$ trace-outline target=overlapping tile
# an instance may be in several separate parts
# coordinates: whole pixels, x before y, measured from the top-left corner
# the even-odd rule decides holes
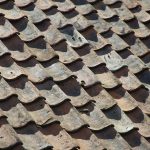
[[[0,0],[0,104],[0,149],[25,150],[23,149],[36,150],[48,149],[65,150],[75,150],[80,149],[84,150],[117,149],[143,149],[148,150],[150,147],[150,118],[149,120],[150,112],[150,44],[149,45],[150,36],[149,31],[150,27],[149,23],[150,19],[148,0],[63,0],[16,0],[12,1]]]

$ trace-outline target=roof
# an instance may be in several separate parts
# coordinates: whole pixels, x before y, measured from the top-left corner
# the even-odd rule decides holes
[[[92,150],[109,149],[113,150],[128,149],[150,150],[150,0],[13,0],[0,0],[0,104],[0,149],[23,150],[40,150],[44,149],[65,150]]]

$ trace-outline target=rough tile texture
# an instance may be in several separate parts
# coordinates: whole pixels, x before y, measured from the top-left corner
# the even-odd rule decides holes
[[[114,150],[150,150],[150,0],[0,0],[0,149],[23,150],[48,150],[52,149],[57,150],[99,150],[103,149]]]

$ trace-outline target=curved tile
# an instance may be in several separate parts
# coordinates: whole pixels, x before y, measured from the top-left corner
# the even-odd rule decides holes
[[[141,87],[131,92],[130,93],[133,98],[137,101],[138,105],[143,112],[147,114],[150,114],[150,91],[144,87]]]
[[[42,10],[37,7],[33,4],[31,4],[25,7],[21,8],[21,10],[27,17],[28,15],[28,19],[32,21],[34,23],[38,23],[46,19],[47,19],[47,17]]]
[[[134,16],[129,10],[126,6],[126,4],[125,6],[122,2],[118,2],[110,6],[113,11],[117,13],[116,14],[120,17],[121,20],[126,20],[124,21],[130,20],[134,18]]]
[[[106,19],[113,17],[116,15],[115,11],[112,10],[106,5],[101,1],[97,1],[97,2],[92,5],[96,8],[96,9],[98,13],[101,18]]]
[[[105,148],[113,150],[127,149],[129,150],[130,148],[130,147],[126,141],[125,143],[125,141],[117,131],[111,126],[108,127],[96,132],[95,133],[96,136],[99,140],[104,146]]]
[[[59,62],[57,58],[52,59],[51,61],[43,63],[43,65],[49,76],[53,77],[53,80],[56,81],[62,81],[68,78],[74,74],[63,64],[64,63]]]
[[[132,110],[139,105],[137,103],[136,101],[125,89],[120,86],[118,87],[117,87],[113,89],[108,90],[109,94],[114,98],[118,105],[123,111],[127,112]]]
[[[86,87],[90,86],[98,82],[97,78],[96,78],[91,70],[83,64],[83,62],[79,60],[77,60],[77,61],[67,65],[67,66],[77,78],[76,80],[82,85]]]
[[[99,141],[99,139],[93,134],[91,130],[86,127],[83,127],[79,129],[75,132],[71,133],[70,134],[72,138],[72,139],[76,140],[76,141],[78,144],[80,148],[80,149],[85,150],[92,150],[90,149],[99,150],[103,150],[104,148],[103,143]]]
[[[32,41],[26,43],[28,47],[30,52],[31,52],[32,55],[36,56],[36,59],[39,61],[44,62],[42,61],[47,61],[51,59],[56,56],[56,54],[51,46],[41,37],[38,38]]]
[[[3,56],[0,60],[0,68],[1,76],[9,80],[11,80],[16,78],[22,75],[23,74],[25,73],[21,70],[21,69],[13,60],[10,56],[11,55],[7,55]]]
[[[104,110],[109,108],[116,104],[115,100],[110,96],[111,95],[107,93],[100,85],[101,84],[96,84],[92,86],[85,89],[86,91],[92,98],[96,103],[96,104],[100,109],[104,109]]]
[[[90,104],[90,102],[85,105],[81,107],[77,108],[77,109],[81,115],[81,116],[86,123],[88,124],[90,129],[95,131],[100,130],[110,125],[111,125],[107,118],[105,116],[101,111],[97,105],[95,105],[95,104],[91,102]]]
[[[14,28],[8,20],[3,17],[5,16],[0,16],[0,37],[1,39],[9,37],[16,33],[17,33],[16,29]]]
[[[82,46],[89,43],[88,42],[84,37],[85,36],[83,36],[72,26],[69,25],[67,26],[62,29],[60,29],[60,31],[63,35],[66,40],[67,40],[67,44],[72,47],[78,47]]]
[[[139,5],[137,1],[135,0],[136,1],[130,0],[122,0],[124,3],[129,9],[134,8]]]
[[[73,149],[78,147],[77,142],[72,138],[71,137],[59,124],[60,123],[53,123],[55,124],[51,124],[47,126],[41,128],[40,130],[43,134],[46,140],[52,144],[54,148],[54,149],[65,150],[63,149],[68,150]]]
[[[31,52],[30,54],[29,48],[19,37],[18,35],[13,35],[12,37],[5,39],[2,40],[2,41],[7,48],[10,53],[11,53],[11,57],[16,60],[18,61],[22,61],[27,59],[31,57]]]
[[[132,122],[120,108],[121,107],[119,107],[116,105],[114,106],[113,107],[106,110],[103,110],[104,113],[108,119],[114,126],[114,127],[117,131],[117,132],[121,133],[125,133],[133,129],[134,128],[134,124]]]
[[[75,131],[82,127],[83,126],[87,125],[86,124],[82,118],[81,117],[79,113],[69,102],[70,101],[66,101],[64,102],[59,105],[52,108],[55,114],[57,119],[60,121],[60,125],[66,130],[72,132],[70,131]]]
[[[34,2],[34,0],[23,0],[25,1],[19,0],[15,0],[15,4],[19,7],[24,7]]]
[[[0,7],[0,12],[4,14],[7,19],[13,20],[17,20],[25,16],[16,5],[14,5],[13,1],[8,1],[6,2],[1,4]]]
[[[10,54],[8,50],[1,40],[0,41],[0,57],[6,54]]]
[[[41,94],[45,99],[46,103],[50,105],[50,106],[54,106],[59,104],[66,100],[67,98],[67,97],[59,87],[57,84],[55,84],[52,80],[48,80],[41,83],[38,83],[35,85],[39,91],[40,92],[40,96]]]
[[[109,47],[103,47],[105,48],[98,51],[97,52],[98,56],[99,54],[100,56],[105,63],[106,63],[106,67],[111,71],[115,71],[121,68],[126,65],[124,62],[124,61],[116,52],[112,50],[111,52]],[[109,51],[108,53],[106,52]]]
[[[105,46],[109,44],[110,43],[106,41],[108,40],[106,40],[93,29],[93,27],[90,27],[84,30],[85,31],[80,32],[88,42],[89,43],[92,50],[96,50],[100,49]]]
[[[81,0],[71,0],[75,5],[76,9],[80,14],[84,15],[89,13],[95,10],[93,6],[91,5],[85,0],[79,1]]]
[[[146,137],[150,137],[150,127],[149,129],[150,120],[148,116],[141,111],[141,108],[140,110],[137,106],[136,108],[128,112],[125,113],[128,115],[129,119],[130,118],[137,128],[139,128],[138,132],[143,136]]]
[[[31,80],[33,82],[41,82],[47,78],[50,77],[44,67],[39,63],[38,62],[36,59],[32,58],[29,59],[21,62],[17,62],[18,64],[28,77],[30,81]]]
[[[18,128],[16,131],[20,140],[22,141],[24,149],[30,149],[28,150],[39,149],[51,149],[52,147],[52,145],[48,143],[44,137],[44,136],[38,129],[34,124],[30,124],[22,128]]]
[[[42,10],[46,10],[56,5],[51,1],[47,0],[37,0],[35,3],[37,7],[41,9]]]
[[[53,0],[53,3],[57,5],[59,11],[64,12],[68,12],[70,10],[74,9],[75,7],[73,3],[69,0],[57,1]]]
[[[105,39],[107,42],[111,44],[111,48],[116,51],[120,51],[128,47],[128,44],[123,41],[119,36],[111,31],[109,31],[101,35],[105,38]]]
[[[100,65],[95,67],[90,69],[94,72],[95,75],[101,83],[102,87],[110,89],[111,88],[113,88],[121,84],[117,78],[107,69],[105,65]]]
[[[71,102],[73,105],[73,106],[77,107],[85,105],[86,103],[92,100],[92,99],[80,85],[74,78],[70,78],[58,84],[62,91],[66,94],[69,99],[70,97]],[[81,100],[82,98],[82,102]]]
[[[97,55],[96,54],[90,47],[90,45],[85,45],[79,48],[74,49],[82,59],[84,64],[91,69],[93,67],[95,67],[99,65],[104,63],[102,59]]]
[[[39,95],[38,91],[30,81],[28,81],[26,77],[21,77],[15,80],[11,81],[8,82],[10,86],[11,87],[13,88],[18,96],[18,98],[21,102],[25,103],[29,103],[33,101],[39,97],[41,96]]]
[[[58,43],[56,44],[58,45],[54,45],[52,46],[55,51],[58,55],[59,57],[59,61],[65,64],[68,64],[73,62],[77,60],[77,59],[81,59],[80,58],[76,52],[65,42],[67,41],[62,41]]]
[[[15,132],[11,126],[7,124],[3,124],[2,126],[1,124],[0,131],[0,136],[1,134],[0,143],[0,148],[2,149],[6,149],[11,148],[16,145],[20,143],[21,143],[18,137],[17,136],[16,132]]]
[[[16,28],[19,33],[19,37],[24,41],[26,42],[29,41],[33,40],[41,36],[41,35],[37,29],[31,22],[31,20],[30,22],[27,18],[23,18],[18,20],[17,20],[13,22],[12,23],[15,28]]]
[[[55,117],[56,118],[51,109],[45,102],[44,99],[39,99],[29,104],[26,104],[25,106],[28,111],[28,112],[36,123],[37,125],[41,125],[40,126],[49,124],[54,122],[56,121]]]
[[[129,71],[127,67],[123,68],[121,68],[121,69],[115,72],[114,73],[117,78],[119,78],[119,79],[122,84],[123,88],[124,88],[129,91],[132,90],[136,89],[141,86],[141,82],[136,78],[137,77],[133,75],[135,74],[133,74]]]
[[[9,85],[1,76],[0,78],[0,92],[1,92],[0,96],[0,100],[3,100],[9,97],[14,94],[15,94],[15,92]]]
[[[11,126],[13,126],[15,128],[19,128],[24,126],[28,123],[32,121],[33,121],[31,117],[25,108],[19,101],[16,96],[13,96],[7,99],[7,100],[0,103],[0,106],[3,111],[3,113],[7,116],[7,120]]]
[[[94,26],[94,28],[98,33],[102,33],[107,31],[111,28],[110,27],[109,23],[108,23],[102,18],[97,14],[99,13],[93,12],[90,13],[86,15],[85,16],[89,23]]]
[[[134,32],[136,36],[140,38],[144,38],[150,35],[149,30],[145,25],[135,18],[131,19],[131,20],[126,22],[129,26]]]
[[[146,139],[142,136],[139,134],[137,130],[132,130],[124,134],[122,134],[122,136],[128,143],[131,147],[131,148],[136,150],[139,149],[149,149],[150,145]]]

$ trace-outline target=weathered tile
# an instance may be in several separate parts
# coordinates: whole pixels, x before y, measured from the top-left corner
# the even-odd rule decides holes
[[[18,64],[28,77],[30,81],[31,80],[33,82],[40,82],[44,80],[49,77],[50,77],[47,72],[41,64],[39,63],[38,62],[36,59],[32,58],[29,59],[21,62],[18,62]]]
[[[150,91],[150,70],[148,69],[142,71],[137,74],[136,75],[138,79],[142,82],[143,85],[144,83],[145,87],[147,87]]]
[[[117,78],[112,74],[112,72],[107,69],[105,65],[101,65],[97,66],[93,68],[91,68],[91,69],[100,82],[101,84],[104,88],[109,88],[107,89],[112,88],[113,88],[119,85],[120,84],[121,84]]]
[[[62,81],[68,78],[74,74],[63,64],[64,63],[59,62],[58,58],[53,58],[53,59],[47,62],[43,63],[43,65],[48,74],[48,75],[52,77],[54,81]]]
[[[15,0],[15,4],[19,7],[24,7],[34,2],[34,0],[25,0],[23,1],[19,0]]]
[[[81,59],[80,58],[76,52],[65,42],[67,41],[62,41],[58,43],[56,44],[58,45],[54,45],[52,46],[55,51],[58,55],[59,57],[59,61],[60,61],[65,64],[71,63],[77,60],[77,59]]]
[[[89,68],[84,65],[82,61],[79,60],[79,61],[74,62],[68,65],[68,67],[73,73],[77,78],[76,80],[82,85],[86,87],[90,86],[96,83],[97,81],[98,83],[97,77],[95,77],[93,73]]]
[[[41,12],[43,11],[37,7],[33,4],[31,4],[25,7],[21,8],[21,10],[27,17],[28,15],[28,19],[32,21],[34,23],[38,23],[48,18],[47,17],[44,13],[45,12]]]
[[[14,35],[14,36],[9,37],[11,38],[3,39],[2,41],[4,44],[6,48],[7,46],[7,50],[11,53],[11,57],[16,60],[18,61],[22,61],[27,59],[31,57],[31,52],[30,54],[29,48],[19,37],[18,35]]]
[[[3,112],[7,117],[7,119],[10,125],[11,125],[15,128],[23,127],[24,126],[28,123],[32,121],[32,118],[31,117],[24,106],[20,103],[16,96],[13,96],[7,99],[7,100],[0,103],[0,106],[3,111]]]
[[[21,69],[13,60],[10,56],[11,55],[6,55],[2,57],[1,56],[0,63],[0,68],[1,76],[9,80],[14,79],[18,77],[23,74],[25,73],[21,70]]]
[[[27,42],[25,41],[30,41],[36,39],[36,38],[41,36],[41,35],[37,29],[31,22],[31,20],[30,22],[27,18],[23,18],[12,22],[13,26],[16,28],[19,33],[19,37],[24,41]]]
[[[56,3],[55,5],[52,1],[46,0],[37,0],[35,3],[37,7],[41,9],[42,10],[46,10],[56,5]]]
[[[1,124],[0,131],[1,138],[0,139],[0,149],[9,149],[10,147],[10,150],[13,146],[18,144],[19,142],[20,144],[20,141],[18,137],[17,136],[17,135],[13,129],[9,124],[2,124],[0,123]]]
[[[42,32],[45,37],[47,42],[51,45],[54,45],[60,42],[61,40],[62,42],[65,38],[63,36],[56,27],[55,25],[51,25],[49,21],[50,20],[47,20],[43,21],[43,22],[36,25],[38,29]]]
[[[119,70],[115,72],[114,73],[117,78],[119,78],[120,82],[121,81],[123,88],[130,91],[131,90],[137,89],[137,88],[141,86],[141,85],[140,81],[136,78],[137,77],[133,75],[135,74],[133,74],[129,71],[127,67],[123,67],[125,68],[122,68]]]
[[[135,0],[122,0],[124,3],[129,9],[134,8],[139,5],[137,1]]]
[[[89,43],[88,42],[73,26],[67,25],[69,26],[64,27],[66,28],[60,29],[60,31],[63,35],[66,40],[67,40],[67,44],[72,47],[78,47],[82,46]]]
[[[77,148],[78,147],[77,142],[73,139],[71,137],[59,124],[60,123],[53,123],[55,124],[51,124],[47,126],[41,128],[40,130],[43,134],[45,138],[48,141],[46,142],[50,142],[53,145],[54,149],[65,150],[63,149],[68,150],[75,148]]]
[[[134,18],[134,15],[130,12],[126,6],[126,4],[125,6],[122,2],[118,2],[112,5],[111,6],[112,10],[115,12],[117,12],[115,13],[119,16],[121,20],[126,20],[126,21]]]
[[[126,50],[119,53],[119,54],[123,59],[125,65],[129,67],[128,68],[133,74],[134,72],[134,74],[139,72],[145,68],[146,68],[146,65],[139,59],[140,58],[136,56],[131,53],[130,51]]]
[[[76,9],[80,14],[84,15],[89,13],[93,11],[94,11],[94,7],[91,5],[85,0],[79,1],[81,0],[71,0],[75,5]]]
[[[117,87],[113,89],[108,90],[109,94],[114,98],[118,105],[122,110],[126,112],[126,111],[130,111],[134,109],[138,105],[135,99],[121,86],[120,86],[118,87]]]
[[[97,14],[99,13],[93,12],[90,13],[86,15],[85,16],[89,23],[94,26],[94,28],[98,33],[102,33],[108,31],[109,30],[111,26],[108,24],[110,23],[108,23],[102,18]]]
[[[108,43],[110,43],[113,50],[118,51],[122,50],[128,47],[128,44],[123,41],[118,35],[110,31],[109,31],[105,33],[104,32],[103,36]]]
[[[81,117],[78,111],[71,105],[69,101],[66,101],[62,103],[61,104],[54,107],[53,108],[54,114],[55,112],[56,118],[60,121],[60,125],[68,131],[75,131],[82,127],[83,126],[87,125],[86,124],[82,118]]]
[[[125,35],[131,32],[132,32],[132,31],[128,25],[122,20],[120,20],[120,19],[117,15],[116,17],[112,17],[114,18],[107,19],[107,25],[108,23],[111,27],[111,30],[115,33],[119,35]],[[116,38],[116,35],[115,36]],[[117,39],[116,40],[117,42]]]
[[[92,28],[94,27],[90,27],[85,30],[81,32],[80,32],[85,38],[88,42],[89,43],[92,50],[96,50],[100,49],[105,46],[109,44],[109,42],[108,42],[99,34]]]
[[[14,90],[10,87],[8,83],[1,77],[0,78],[0,92],[1,92],[0,96],[0,100],[3,100],[9,97],[14,94],[15,94]]]
[[[66,80],[60,83],[59,82],[59,86],[62,90],[67,96],[68,97],[70,98],[71,102],[74,105],[72,106],[78,107],[84,105],[91,100],[92,100],[92,99],[80,85],[74,78],[70,78]],[[82,98],[82,102],[81,100]]]
[[[81,116],[86,123],[88,124],[90,129],[93,130],[100,130],[110,125],[110,123],[103,113],[99,108],[98,105],[95,104],[91,102],[87,103],[87,104],[83,106],[78,108],[79,113],[80,111]]]
[[[74,8],[73,10],[62,14],[66,17],[66,23],[71,24],[79,31],[81,31],[89,27],[90,26],[91,26],[90,22],[82,15],[78,13]]]
[[[111,95],[106,92],[100,85],[101,84],[96,84],[92,86],[85,89],[86,91],[92,98],[96,103],[97,106],[101,109],[107,109],[111,107],[116,104],[115,100],[111,97]]]
[[[128,143],[131,147],[131,148],[136,150],[141,149],[143,149],[148,150],[150,146],[150,145],[146,139],[140,135],[136,129],[135,129],[133,130],[132,130],[124,134],[122,134],[122,136]]]
[[[97,55],[96,54],[91,48],[90,45],[85,45],[82,47],[74,49],[82,59],[84,64],[88,67],[93,68],[91,67],[95,67],[99,65],[104,63],[102,59]]]
[[[17,33],[16,29],[14,28],[8,20],[3,17],[5,16],[0,16],[0,37],[1,39],[9,37],[16,33]]]
[[[114,128],[115,128],[117,132],[121,133],[125,133],[133,129],[134,128],[134,124],[132,122],[120,108],[119,106],[115,105],[114,106],[106,110],[103,110],[104,113],[108,119],[114,126]]]
[[[149,11],[150,9],[150,1],[148,0],[141,0],[143,1],[139,0],[137,2],[142,6],[145,11]]]
[[[136,108],[128,112],[125,113],[128,115],[128,116],[132,121],[137,128],[139,128],[139,131],[138,131],[142,136],[146,137],[150,137],[150,131],[149,126],[150,120],[148,116],[141,111],[141,108],[140,110],[137,106]]]
[[[115,11],[112,10],[106,5],[101,1],[98,1],[92,5],[96,8],[96,9],[101,18],[106,19],[110,18],[116,15]]]
[[[146,37],[150,35],[149,30],[144,24],[135,18],[132,19],[126,22],[129,26],[134,32],[137,37],[142,38]]]
[[[23,145],[24,148],[29,150],[40,149],[38,150],[45,149],[50,149],[52,148],[51,144],[48,143],[44,137],[44,136],[38,129],[34,124],[30,124],[22,128],[18,128],[16,131],[20,140],[22,141]]]
[[[67,12],[75,8],[75,5],[69,0],[62,0],[64,1],[59,0],[55,1],[56,0],[52,0],[55,5],[56,3],[56,7],[57,6],[59,11],[63,12]]]
[[[29,104],[25,104],[27,105],[25,106],[28,111],[28,112],[36,123],[38,125],[46,125],[54,122],[55,120],[56,122],[55,116],[52,111],[48,104],[45,103],[44,99],[39,99]]]
[[[29,103],[35,100],[39,97],[41,96],[39,95],[38,91],[30,81],[28,81],[26,77],[21,77],[17,79],[12,81],[9,81],[9,85],[13,88],[18,96],[18,98],[21,102],[25,103]]]
[[[6,47],[0,39],[0,57],[6,54],[10,54],[10,53]]]
[[[36,56],[36,59],[39,61],[47,61],[51,59],[56,56],[56,54],[51,46],[41,37],[39,38],[38,38],[32,41],[26,43],[29,48],[29,52],[30,51],[32,55]]]
[[[128,149],[130,149],[130,147],[120,135],[112,126],[105,128],[102,130],[95,132],[96,137],[97,137],[104,146],[105,148],[113,150]]]
[[[41,83],[38,83],[35,85],[39,91],[40,92],[40,96],[41,94],[45,99],[46,103],[50,105],[50,106],[54,106],[59,104],[66,100],[67,98],[67,97],[63,92],[58,86],[59,85],[55,84],[52,80],[47,80]]]
[[[115,71],[123,67],[124,66],[125,66],[124,60],[113,50],[110,49],[110,47],[103,47],[105,48],[98,50],[100,51],[96,51],[96,52],[102,59],[106,64],[106,66],[109,70],[114,71]]]
[[[125,42],[130,46],[129,49],[132,53],[138,56],[142,56],[149,52],[149,50],[140,39],[135,37],[134,34],[130,33],[132,34],[125,35],[122,37]]]
[[[133,95],[133,98],[137,101],[138,105],[143,112],[147,114],[150,114],[150,91],[144,87],[141,87],[131,92],[130,93],[132,97]]]
[[[6,18],[12,20],[16,20],[21,18],[25,16],[16,5],[14,5],[13,1],[7,1],[7,2],[0,4],[0,12],[5,15]]]
[[[76,140],[80,148],[80,149],[85,150],[89,150],[93,149],[96,150],[100,150],[104,149],[103,144],[104,143],[101,143],[97,137],[91,132],[91,130],[86,127],[84,127],[80,129],[75,132],[71,133],[70,134],[73,139]]]

